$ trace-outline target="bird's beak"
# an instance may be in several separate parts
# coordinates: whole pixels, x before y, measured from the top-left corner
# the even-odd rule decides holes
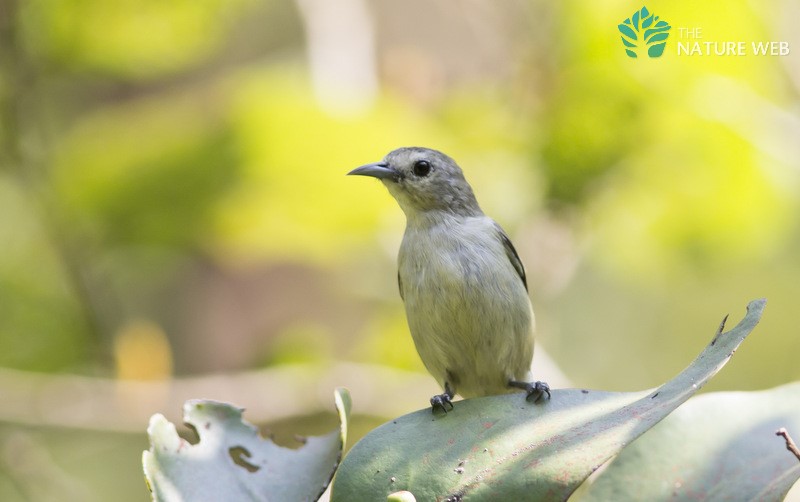
[[[348,175],[357,175],[374,177],[380,179],[388,179],[396,181],[399,179],[399,173],[385,162],[378,162],[361,166],[349,172]]]

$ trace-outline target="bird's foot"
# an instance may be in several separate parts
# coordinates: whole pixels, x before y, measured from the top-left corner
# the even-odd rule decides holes
[[[524,382],[510,381],[509,386],[525,390],[527,394],[526,400],[530,401],[532,396],[535,396],[533,400],[535,402],[539,402],[546,395],[549,400],[551,396],[550,388],[547,383],[541,381],[529,382]]]
[[[446,414],[448,411],[447,406],[449,405],[450,411],[454,407],[452,402],[451,397],[448,393],[444,393],[431,397],[430,401],[432,409],[432,412],[435,412],[437,408],[441,408]]]
[[[526,389],[527,395],[525,400],[530,400],[532,395],[536,397],[532,400],[535,402],[539,402],[544,396],[546,394],[548,401],[551,396],[550,388],[548,384],[541,381],[537,381],[532,383],[528,383],[528,387]]]

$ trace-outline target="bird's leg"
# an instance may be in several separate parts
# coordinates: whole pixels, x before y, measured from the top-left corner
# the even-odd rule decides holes
[[[548,400],[551,396],[550,389],[548,384],[540,381],[530,382],[524,382],[512,380],[509,380],[508,385],[510,387],[522,389],[527,392],[526,400],[530,400],[531,396],[536,396],[533,402],[539,402],[546,393]]]
[[[445,392],[442,394],[436,395],[431,398],[430,401],[432,407],[432,411],[435,412],[437,408],[441,408],[447,414],[447,405],[449,405],[451,411],[453,407],[452,399],[456,393],[451,390],[449,383],[445,382],[444,388]]]

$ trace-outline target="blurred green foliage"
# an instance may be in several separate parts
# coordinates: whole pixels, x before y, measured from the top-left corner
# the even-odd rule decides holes
[[[214,55],[232,29],[232,21],[241,15],[251,1],[239,0],[204,0],[200,1],[176,0],[165,2],[154,0],[123,0],[110,3],[99,0],[31,0],[20,4],[18,20],[26,48],[42,60],[62,68],[79,72],[99,72],[131,79],[150,79],[176,73],[197,64]]]
[[[366,105],[346,113],[329,109],[314,90],[325,84],[310,66],[306,39],[316,32],[296,3],[283,0],[192,1],[2,0],[0,38],[0,366],[41,371],[116,374],[111,354],[116,336],[139,318],[163,329],[171,344],[177,372],[229,371],[301,361],[352,360],[422,370],[407,331],[395,281],[394,260],[404,224],[402,213],[380,184],[344,176],[353,167],[377,160],[394,147],[416,144],[442,149],[461,163],[484,208],[511,233],[527,267],[542,342],[577,385],[626,391],[656,385],[679,370],[713,332],[720,317],[760,295],[770,298],[762,328],[713,385],[719,388],[758,389],[800,378],[793,356],[800,347],[793,329],[794,304],[800,280],[799,155],[796,143],[799,62],[797,51],[785,57],[676,57],[679,27],[702,27],[704,40],[782,40],[790,37],[780,20],[790,17],[786,2],[710,4],[654,1],[646,7],[674,26],[662,58],[630,60],[624,53],[616,26],[641,4],[535,1],[436,8],[421,3],[410,21],[386,2],[366,3],[375,43],[371,70],[381,83],[376,94],[362,90]],[[347,50],[343,37],[332,37],[329,50]],[[445,28],[433,36],[426,27],[429,21]]]
[[[111,110],[103,110],[82,120],[61,140],[52,175],[52,180],[69,224],[93,233],[102,246],[127,246],[148,245],[178,247],[202,247],[209,238],[208,223],[214,203],[227,193],[237,180],[241,164],[234,142],[234,132],[221,120],[217,120],[206,110],[197,108],[197,101],[182,100],[173,96],[158,102]]]

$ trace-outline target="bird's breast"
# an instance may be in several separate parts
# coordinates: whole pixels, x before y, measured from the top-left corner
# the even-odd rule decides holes
[[[409,322],[414,317],[421,317],[423,322],[431,319],[449,323],[455,320],[472,323],[475,317],[498,311],[510,314],[529,315],[530,303],[523,283],[508,257],[502,243],[490,225],[479,219],[466,221],[460,224],[441,225],[431,228],[420,229],[408,228],[402,243],[398,261],[399,271]]]

